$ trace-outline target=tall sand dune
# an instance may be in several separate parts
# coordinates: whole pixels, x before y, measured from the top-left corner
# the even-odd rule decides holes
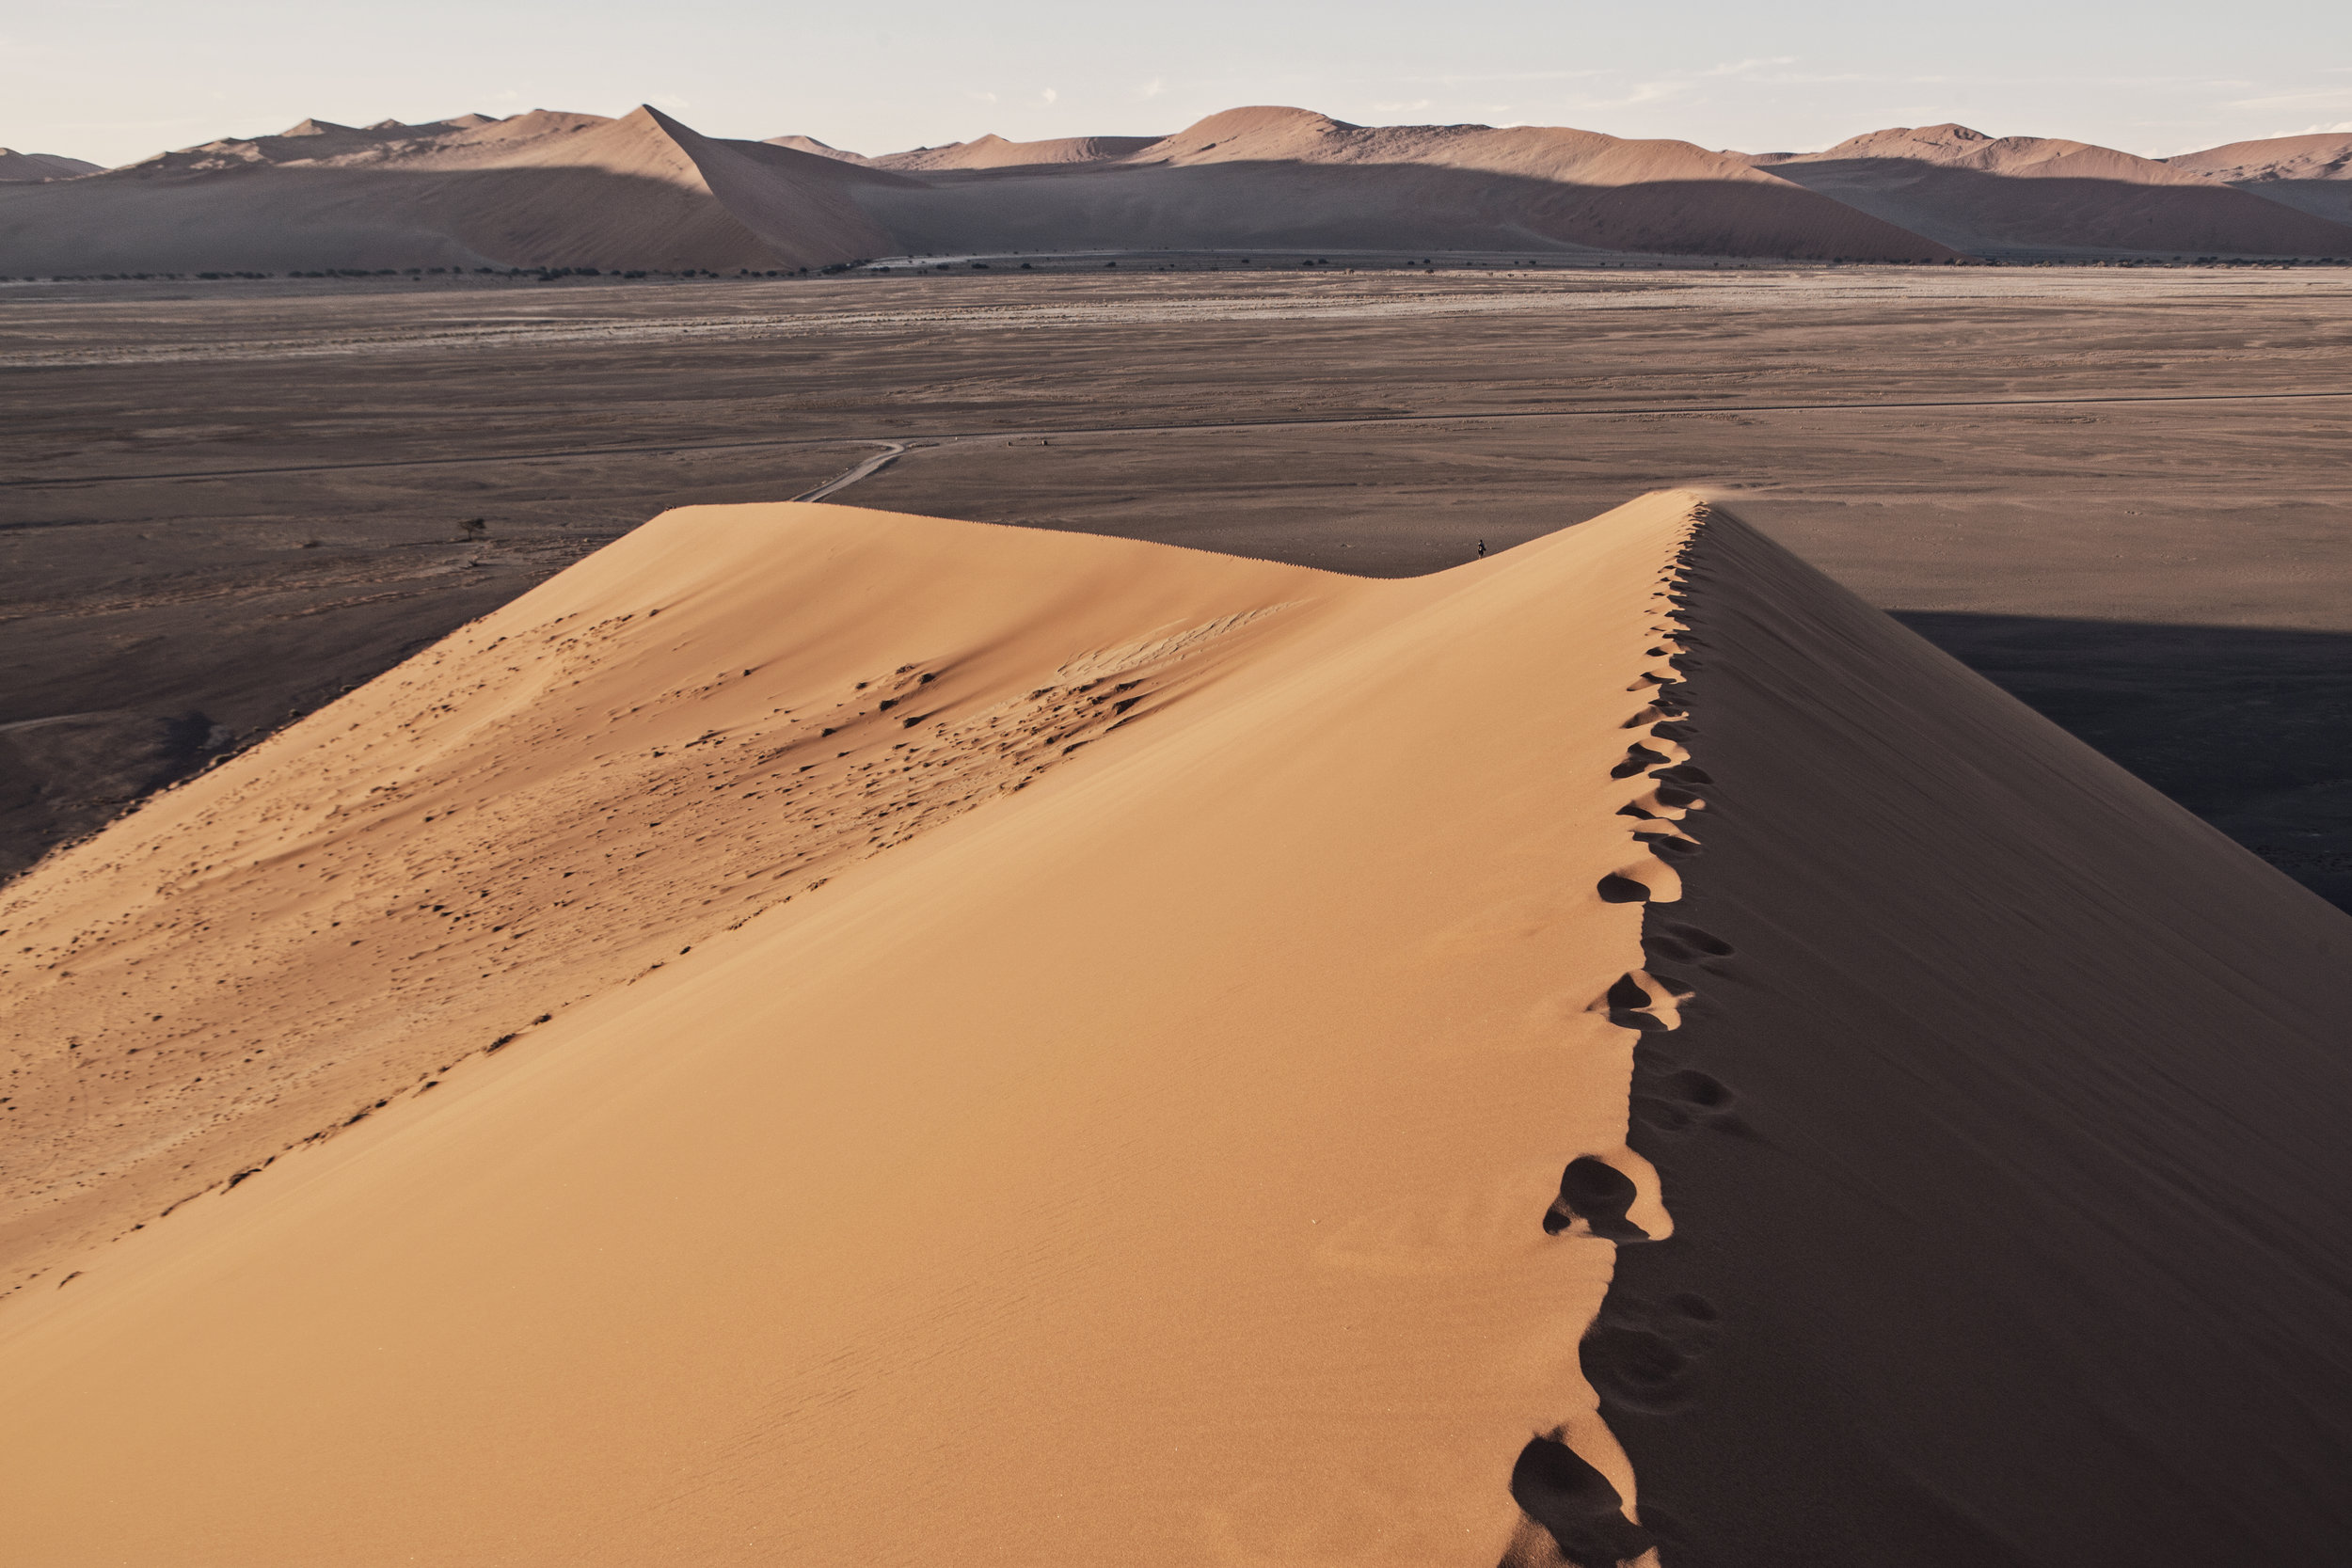
[[[2314,1562],[2344,1535],[2344,1178],[2352,923],[1695,497],[1663,493],[1474,565],[1379,581],[1129,542],[794,504],[677,511],[13,883],[0,913],[10,1062],[0,1370],[16,1555],[43,1563],[1112,1562],[1362,1564]]]
[[[2334,133],[2245,141],[2168,158],[2166,164],[2231,184],[2243,191],[2340,224],[2352,224],[2352,134]]]
[[[1757,167],[1970,254],[2030,257],[2077,255],[2352,255],[2352,228],[2259,201],[2177,160],[2160,162],[2075,141],[2035,137],[1992,137],[1964,126],[1948,124],[1872,132],[1817,153],[1755,155]]]
[[[1667,566],[1692,525],[1671,497],[1440,578],[1381,583],[1138,544],[809,506],[675,513],[11,887],[11,1032],[45,1085],[15,1096],[36,1179],[11,1192],[10,1259],[43,1271],[0,1310],[15,1543],[34,1560],[343,1561],[932,1560],[946,1543],[1005,1563],[1265,1560],[1403,1563],[1546,1556],[1511,1481],[1565,1528],[1630,1537],[1628,1475],[1574,1367],[1614,1248],[1585,1223],[1544,1225],[1572,1158],[1609,1162],[1645,1229],[1667,1226],[1624,1138],[1631,1040],[1601,1001],[1639,961],[1640,907],[1596,892],[1612,878],[1674,886],[1617,809],[1656,787],[1619,767],[1645,722]],[[275,1156],[277,1164],[158,1220],[163,1202]],[[373,1111],[309,1152],[286,1147]]]

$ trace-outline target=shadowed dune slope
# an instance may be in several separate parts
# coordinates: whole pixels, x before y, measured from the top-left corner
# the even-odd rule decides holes
[[[1666,669],[1661,578],[1693,526],[1692,499],[1666,495],[1437,578],[1381,582],[1127,542],[801,505],[676,512],[21,880],[6,917],[21,1071],[40,1070],[45,1181],[12,1191],[15,1259],[42,1272],[0,1307],[12,1544],[41,1562],[922,1562],[941,1550],[1004,1563],[1562,1561],[1515,1495],[1572,1540],[1639,1543],[1617,1500],[1634,1488],[1575,1368],[1624,1226],[1668,1229],[1641,1162],[1622,1148],[1633,1034],[1608,1012],[1638,958],[1641,907],[1599,890],[1676,885],[1618,808],[1655,789],[1626,759],[1679,756],[1646,693]],[[312,1126],[374,1115],[156,1221],[141,1172],[248,1168]],[[1558,1206],[1568,1162],[1600,1180],[1590,1221]]]
[[[2237,189],[2337,223],[2352,224],[2352,135],[2340,132],[2240,142],[2168,158],[2166,164],[2229,183]]]
[[[2352,255],[2352,229],[2250,198],[2193,167],[2072,141],[2034,137],[1992,137],[1963,126],[1947,125],[1872,132],[1814,154],[1759,154],[1748,160],[1768,172],[1966,252],[1999,255]]]
[[[1720,519],[1700,534],[1687,607],[1697,761],[1711,774],[1701,858],[1671,916],[1737,950],[1710,958],[1652,920],[1650,963],[1696,984],[1677,1033],[1645,1037],[1632,1143],[1657,1162],[1676,1237],[1622,1252],[1610,1304],[1583,1355],[1633,1464],[1668,1566],[2333,1563],[2352,1532],[2352,1148],[2351,921],[1755,533]]]

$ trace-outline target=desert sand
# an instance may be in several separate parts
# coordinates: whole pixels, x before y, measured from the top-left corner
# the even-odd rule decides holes
[[[12,1184],[0,1342],[16,1547],[37,1560],[363,1561],[929,1560],[946,1535],[990,1561],[1559,1561],[1548,1530],[1639,1547],[1614,1498],[1635,1489],[1575,1367],[1619,1237],[1670,1231],[1646,1164],[1623,1146],[1635,1027],[1673,1021],[1672,990],[1641,974],[1642,903],[1678,885],[1648,846],[1696,807],[1676,785],[1668,580],[1697,512],[1666,495],[1500,558],[1420,580],[1376,581],[1137,544],[813,506],[674,513],[15,885],[7,910],[12,1037],[77,1033],[8,1107],[37,1178]]]
[[[2352,923],[1696,495],[1670,491],[1436,575],[1381,580],[1147,544],[809,504],[675,511],[12,884],[1,913],[16,1068],[0,1353],[15,1548],[52,1563],[933,1561],[1289,1563],[2315,1562],[2344,1538],[2344,1141]]]

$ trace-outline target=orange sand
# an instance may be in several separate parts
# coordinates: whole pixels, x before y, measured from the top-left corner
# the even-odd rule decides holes
[[[1694,525],[1693,499],[1670,494],[1436,578],[1375,582],[1153,546],[803,505],[674,512],[396,671],[28,875],[1,911],[20,1091],[10,1117],[36,1167],[7,1188],[11,1277],[39,1275],[0,1307],[0,1390],[13,1556],[40,1563],[872,1562],[1416,1564],[1561,1560],[1514,1502],[1513,1467],[1535,1433],[1558,1433],[1631,1504],[1635,1487],[1576,1362],[1612,1271],[1612,1234],[1670,1230],[1649,1167],[1624,1147],[1635,1017],[1602,999],[1641,967],[1641,905],[1599,895],[1613,875],[1670,898],[1676,877],[1634,835],[1680,816],[1637,770],[1684,754],[1647,728],[1668,653],[1661,583]],[[1543,1222],[1577,1156],[1605,1160],[1631,1201]],[[1673,1018],[1658,987],[1614,1000]]]

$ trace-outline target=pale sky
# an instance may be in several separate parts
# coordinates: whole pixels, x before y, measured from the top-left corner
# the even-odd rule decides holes
[[[1101,0],[907,0],[752,7],[717,0],[241,0],[204,6],[158,0],[73,0],[0,12],[0,145],[114,164],[216,137],[274,133],[310,115],[353,124],[544,107],[617,115],[648,101],[708,135],[755,138],[797,132],[868,154],[971,137],[1167,134],[1218,109],[1255,103],[1296,104],[1361,123],[1551,124],[1755,150],[1811,150],[1867,130],[1957,119],[1992,134],[2069,136],[2157,156],[2238,139],[2352,127],[2352,5],[2341,0],[2144,1],[1997,0],[1931,7],[1831,0],[1586,4],[1584,0],[1204,0],[1124,7]]]

